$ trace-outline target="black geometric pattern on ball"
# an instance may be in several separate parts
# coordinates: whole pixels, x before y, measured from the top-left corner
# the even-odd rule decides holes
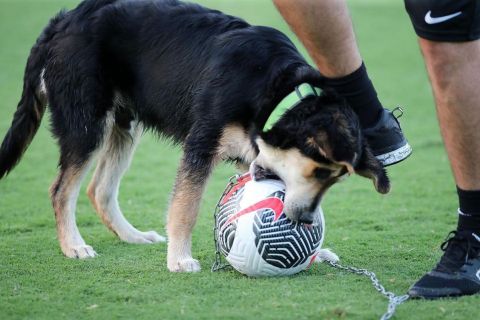
[[[258,252],[266,262],[279,268],[291,268],[304,263],[319,247],[323,232],[320,218],[316,217],[314,223],[310,226],[289,220],[283,212],[278,220],[274,221],[275,215],[274,211],[270,209],[258,210],[254,219],[253,230],[256,236],[255,242]],[[285,194],[281,191],[278,191],[269,196],[280,198],[283,202]]]

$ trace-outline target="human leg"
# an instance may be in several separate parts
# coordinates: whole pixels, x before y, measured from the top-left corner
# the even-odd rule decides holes
[[[442,135],[458,190],[459,202],[459,220],[457,228],[442,245],[444,253],[437,266],[413,285],[409,292],[414,297],[434,298],[472,294],[480,291],[480,196],[480,133],[478,129],[480,122],[480,93],[477,88],[480,68],[480,40],[470,41],[480,38],[478,13],[472,5],[473,1],[437,1],[429,0],[419,1],[407,0],[406,4],[417,32],[421,38],[419,40],[435,98],[436,107]],[[450,17],[444,23],[431,23],[432,17]],[[459,12],[463,14],[454,15]]]
[[[383,108],[379,100],[375,89],[370,79],[358,49],[346,1],[336,0],[300,0],[296,1],[282,0],[274,0],[274,3],[287,22],[303,43],[312,58],[325,77],[325,85],[333,88],[345,98],[357,114],[375,155],[385,165],[394,164],[408,157],[411,153],[411,149],[403,135],[398,122],[391,112]]]
[[[420,38],[420,44],[425,60],[435,98],[437,113],[443,138],[453,173],[458,189],[460,203],[458,228],[441,247],[445,252],[437,266],[433,270],[422,277],[410,290],[410,294],[415,297],[436,298],[446,296],[455,296],[480,292],[480,279],[476,274],[480,267],[480,132],[477,128],[480,124],[480,93],[476,87],[479,76],[480,66],[480,41],[454,43],[450,42],[434,42]]]
[[[480,190],[480,129],[480,92],[478,88],[480,77],[480,40],[468,42],[435,42],[420,38],[420,44],[430,78],[435,99],[438,117],[442,134],[456,183],[462,190]]]

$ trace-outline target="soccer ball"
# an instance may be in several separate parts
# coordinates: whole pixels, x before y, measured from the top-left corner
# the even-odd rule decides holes
[[[324,239],[324,219],[322,210],[319,206],[313,224],[309,225],[292,221],[287,218],[283,211],[283,202],[285,195],[285,186],[282,181],[270,179],[257,181],[252,180],[250,174],[246,174],[233,180],[227,187],[218,205],[215,218],[215,234],[217,241],[217,247],[229,263],[234,268],[238,271],[249,276],[285,276],[295,274],[306,269],[312,264],[319,253]]]

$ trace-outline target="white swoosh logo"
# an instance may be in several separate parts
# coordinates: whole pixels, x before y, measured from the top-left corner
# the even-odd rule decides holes
[[[472,235],[476,240],[480,242],[480,238],[477,234],[473,233],[472,234]],[[480,270],[479,268],[476,274],[476,276],[480,281]]]
[[[428,11],[426,15],[425,16],[425,22],[428,24],[436,24],[441,23],[456,17],[463,13],[461,12],[457,12],[449,15],[438,17],[432,17],[431,15],[431,11]]]
[[[472,235],[479,243],[480,241],[480,237],[474,233],[472,233]]]

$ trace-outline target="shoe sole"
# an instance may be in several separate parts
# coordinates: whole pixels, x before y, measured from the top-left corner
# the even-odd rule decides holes
[[[453,288],[431,289],[419,288],[415,288],[417,289],[411,288],[408,293],[411,299],[418,299],[435,300],[440,299],[457,298],[463,296],[467,296],[476,294],[476,292],[470,292],[462,293],[459,289]]]
[[[384,154],[378,155],[376,157],[383,165],[384,167],[396,164],[406,159],[411,155],[412,151],[412,150],[411,146],[407,143],[405,145],[397,149]]]

